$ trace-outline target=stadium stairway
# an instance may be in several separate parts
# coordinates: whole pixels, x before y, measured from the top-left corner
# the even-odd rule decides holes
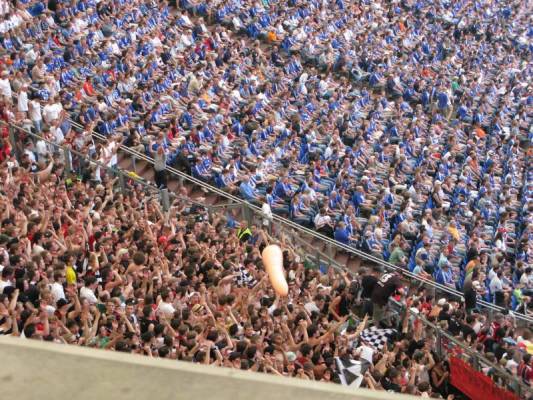
[[[299,232],[299,238],[307,241],[312,248],[316,251],[326,255],[337,264],[346,268],[352,272],[356,272],[362,265],[368,263],[361,258],[355,255],[329,245],[325,240],[309,235],[304,232]],[[169,171],[168,188],[170,192],[177,192],[180,188],[184,187],[189,197],[194,200],[202,199],[200,200],[208,206],[220,206],[227,203],[227,199],[217,193],[213,190],[211,191],[193,183],[187,182]],[[133,172],[146,181],[154,183],[154,171],[151,162],[144,159],[138,159],[134,156],[125,152],[122,148],[118,150],[118,166],[121,170]],[[243,218],[244,216],[237,213],[236,218]]]
[[[306,240],[314,250],[326,255],[337,264],[346,268],[352,272],[357,272],[362,265],[372,265],[373,263],[345,250],[331,246],[324,240],[307,234],[303,232],[299,232],[300,238]],[[176,175],[169,173],[168,188],[170,192],[175,192],[181,187],[185,188],[189,197],[194,200],[200,199],[208,206],[219,206],[227,202],[227,199],[219,195],[214,191],[208,191],[197,185],[179,179]],[[126,153],[123,149],[119,149],[117,154],[119,168],[126,171],[132,171],[147,182],[154,183],[154,171],[151,162],[143,159],[136,159],[135,156]],[[245,35],[241,35],[233,32],[231,36],[250,42],[251,40]],[[266,51],[271,50],[271,45],[263,41],[260,46]],[[189,14],[189,17],[193,23],[197,23],[199,17]],[[205,21],[207,27],[210,31],[216,26]]]
[[[307,241],[314,250],[327,255],[329,259],[338,265],[346,267],[350,271],[355,272],[363,265],[371,264],[374,262],[364,260],[364,257],[360,257],[355,254],[350,253],[339,247],[330,245],[327,241],[315,236],[310,235],[302,231],[298,232],[299,238]],[[213,190],[209,190],[195,184],[189,182],[169,172],[168,188],[170,192],[176,192],[183,187],[186,191],[188,196],[194,200],[199,200],[208,206],[220,206],[228,202],[227,198],[220,195],[216,192],[214,187],[210,185]],[[138,158],[128,153],[121,148],[118,152],[118,166],[123,170],[132,171],[149,183],[154,181],[154,171],[151,162],[145,159]],[[233,31],[230,35],[237,40],[243,40],[251,45],[252,39],[245,35]],[[273,49],[271,44],[261,40],[261,48],[267,53]],[[214,29],[216,25],[211,24],[207,21],[204,22],[210,31]],[[198,23],[198,17],[189,14],[189,17],[193,23]],[[314,69],[303,62],[302,63],[303,69]],[[236,218],[242,218],[245,216],[237,214],[233,216]]]

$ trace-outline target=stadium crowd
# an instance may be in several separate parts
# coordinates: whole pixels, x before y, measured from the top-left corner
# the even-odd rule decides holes
[[[451,348],[437,355],[436,331],[426,327],[420,319],[421,315],[475,349],[528,385],[533,375],[531,330],[516,327],[513,317],[497,314],[492,322],[475,309],[470,311],[453,299],[435,299],[423,288],[406,289],[400,275],[386,274],[378,266],[362,270],[355,275],[328,270],[323,273],[312,265],[282,237],[284,260],[290,291],[287,298],[276,297],[262,266],[261,248],[274,241],[262,228],[242,222],[236,227],[230,227],[225,217],[178,199],[166,213],[157,200],[138,185],[123,193],[112,177],[103,174],[101,182],[92,179],[90,164],[83,164],[81,179],[66,174],[62,152],[49,151],[46,165],[33,172],[30,158],[37,155],[35,149],[32,155],[25,154],[19,164],[12,153],[0,163],[0,334],[214,365],[329,382],[342,382],[338,360],[366,362],[361,385],[369,388],[447,398],[462,396],[449,383],[448,354],[459,354]],[[363,314],[372,316],[377,328],[390,327],[397,330],[380,344],[361,334]],[[489,365],[482,370],[496,380],[501,374]],[[401,309],[386,306],[391,298]]]
[[[154,157],[157,185],[166,185],[165,165],[173,166],[257,204],[266,202],[273,211],[422,276],[461,290],[472,281],[480,297],[525,313],[533,291],[532,252],[530,139],[531,135],[530,30],[523,2],[481,1],[471,7],[465,2],[434,2],[278,1],[180,1],[175,12],[164,2],[121,1],[111,4],[91,1],[67,2],[29,0],[12,3],[2,0],[0,29],[3,60],[0,87],[12,120],[59,143],[68,144],[111,166],[117,163],[116,150],[120,143]],[[109,139],[106,143],[93,143],[90,132],[94,130]]]
[[[529,382],[533,373],[527,350],[531,332],[514,329],[512,320],[499,315],[493,323],[475,310],[477,296],[526,314],[533,297],[531,196],[532,178],[529,144],[531,137],[530,30],[523,1],[440,2],[270,1],[179,1],[175,12],[165,3],[124,0],[114,2],[0,1],[0,90],[3,118],[41,134],[48,140],[74,148],[109,166],[117,165],[116,149],[121,143],[155,158],[157,185],[166,185],[165,165],[170,165],[258,204],[267,203],[271,209],[345,243],[465,293],[465,305],[433,299],[430,293],[408,291],[397,298],[414,313],[423,313]],[[388,297],[400,286],[398,281],[373,299],[376,272],[362,272],[358,278],[306,269],[299,254],[285,243],[290,299],[276,299],[264,278],[259,249],[271,238],[257,227],[240,226],[236,233],[222,218],[176,203],[168,215],[140,189],[127,194],[114,193],[112,180],[99,169],[75,162],[80,181],[66,176],[58,155],[43,141],[20,137],[22,159],[17,163],[4,134],[0,151],[2,192],[0,332],[22,336],[327,381],[339,381],[335,357],[368,357],[368,346],[358,340],[353,324],[340,334],[355,302],[379,321]],[[395,391],[449,394],[447,366],[432,351],[435,338],[411,317],[400,322],[401,334],[390,349],[371,349],[372,368],[363,385]],[[92,130],[108,139],[105,143],[92,141]],[[358,286],[363,286],[362,304],[354,299]],[[32,174],[43,179],[35,184]]]

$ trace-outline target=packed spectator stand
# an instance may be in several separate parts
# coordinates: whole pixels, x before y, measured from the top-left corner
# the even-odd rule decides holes
[[[44,120],[48,135],[60,142],[72,132],[71,142],[106,162],[117,163],[114,154],[118,141],[154,158],[156,183],[165,184],[164,166],[169,164],[254,203],[267,202],[272,210],[345,243],[459,290],[477,268],[475,282],[483,299],[516,309],[524,309],[532,287],[530,264],[530,179],[527,160],[530,135],[529,48],[524,42],[529,36],[522,3],[504,6],[494,3],[472,10],[459,2],[453,6],[355,4],[348,2],[271,3],[269,7],[235,1],[179,6],[188,13],[171,13],[165,4],[134,8],[127,1],[112,9],[109,5],[81,3],[71,9],[60,6],[59,17],[33,3],[28,9],[41,23],[30,27],[23,17],[12,16],[15,35],[9,29],[3,42],[14,74],[13,92],[21,92],[18,118],[40,129]],[[90,130],[110,138],[110,144],[91,149]],[[76,137],[68,119],[57,118],[63,109],[86,130]],[[502,273],[493,283],[487,272],[497,263]],[[27,47],[36,39],[48,39],[46,46]],[[50,35],[54,24],[61,26],[60,35]]]
[[[479,2],[473,9],[465,4],[368,4],[345,1],[179,2],[177,13],[163,3],[126,2],[39,3],[32,2],[2,3],[3,66],[0,84],[5,119],[33,130],[52,142],[69,146],[109,166],[117,166],[119,143],[154,158],[156,184],[166,186],[165,165],[170,165],[258,205],[265,203],[275,212],[424,277],[525,313],[533,287],[531,264],[531,169],[530,165],[531,97],[527,15],[522,3]],[[170,302],[195,308],[189,290],[206,282],[219,303],[201,296],[203,317],[222,308],[219,291],[234,290],[205,275],[183,278],[178,272],[186,263],[175,265],[158,251],[147,265],[159,279],[151,300],[158,308],[171,285],[186,282]],[[99,167],[86,171],[81,164],[73,166],[83,178],[75,193],[87,193],[87,199],[64,199],[63,210],[77,204],[98,204],[114,218],[125,222],[119,202],[96,191],[112,193]],[[135,253],[126,246],[100,283],[98,300],[118,300],[131,284],[131,294],[143,286],[143,277],[120,270],[119,259],[133,258]],[[50,146],[30,139],[24,142],[22,168],[39,171],[49,160]],[[205,362],[255,364],[242,354],[198,355],[202,342],[197,349],[177,349],[171,356]],[[95,310],[78,311],[75,301],[87,284],[79,292],[66,295],[73,303],[68,313],[87,338],[97,339],[82,325],[97,314]],[[141,210],[137,192],[128,200],[136,221],[164,222],[157,205]],[[127,342],[115,336],[110,348],[149,353],[166,346],[141,339],[143,350],[130,337]],[[233,251],[249,255],[241,268],[253,268],[262,240],[248,248],[235,242]],[[57,255],[33,284],[55,282],[55,272],[47,273]],[[295,372],[272,367],[281,374],[311,376],[301,359]],[[343,293],[342,279],[329,282],[331,301]],[[155,313],[160,337],[171,332],[159,310]],[[220,215],[197,229],[223,231]],[[180,247],[204,247],[196,231]],[[155,249],[166,248],[165,235],[149,235]],[[68,327],[67,315],[52,340],[61,341]],[[35,190],[35,204],[52,193],[45,187]],[[8,159],[7,140],[1,149],[7,185]],[[299,271],[298,287],[311,280],[313,273]],[[310,331],[327,334],[331,324],[321,322]],[[58,240],[69,249],[81,243],[71,242],[70,234]],[[149,286],[130,298],[136,302],[148,296]],[[300,319],[290,313],[289,323],[293,335]],[[276,332],[275,318],[285,310],[267,315],[274,323],[266,332]],[[109,139],[104,144],[93,141],[92,131]],[[66,212],[66,226],[75,225],[74,213]],[[96,258],[92,251],[81,255],[80,263]],[[522,331],[501,336],[517,342]],[[32,325],[19,314],[17,328]],[[25,174],[20,170],[11,179],[23,183]],[[124,243],[124,238],[111,235],[111,243]],[[161,261],[167,264],[165,272],[153,267]],[[252,286],[267,298],[268,288]],[[241,323],[254,315],[239,312]],[[254,271],[256,284],[262,280],[261,271]],[[179,230],[177,220],[164,229]],[[24,241],[32,252],[38,243]],[[56,169],[58,183],[67,179]],[[13,232],[23,240],[29,232]],[[45,303],[54,308],[59,298]],[[6,332],[15,327],[5,320]],[[65,257],[66,247],[55,251]],[[279,326],[286,343],[288,333]],[[317,354],[333,354],[322,348]]]
[[[305,259],[305,251],[292,246],[285,236],[278,241],[261,228],[242,221],[236,228],[223,213],[208,212],[194,201],[178,196],[166,212],[153,192],[134,182],[122,189],[113,170],[102,167],[101,182],[89,178],[95,165],[83,163],[80,177],[67,172],[62,154],[51,142],[46,164],[35,171],[24,157],[19,165],[13,153],[1,162],[1,204],[0,261],[2,267],[0,285],[0,334],[131,353],[330,382],[347,383],[339,360],[367,365],[356,387],[449,398],[463,396],[450,384],[449,355],[477,365],[503,388],[528,398],[529,366],[533,344],[530,329],[518,326],[511,315],[495,314],[491,320],[477,310],[466,310],[456,299],[435,299],[430,288],[405,288],[400,275],[385,274],[378,265],[354,275],[328,268],[325,272]],[[268,242],[281,244],[291,293],[286,299],[275,296],[262,267],[260,251]],[[372,321],[375,327],[395,329],[382,343],[374,331],[361,331],[361,324]]]

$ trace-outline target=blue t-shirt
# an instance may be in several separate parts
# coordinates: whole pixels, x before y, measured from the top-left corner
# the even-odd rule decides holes
[[[349,233],[347,229],[346,228],[342,229],[341,228],[337,228],[334,233],[334,239],[338,241],[345,244],[349,244]]]

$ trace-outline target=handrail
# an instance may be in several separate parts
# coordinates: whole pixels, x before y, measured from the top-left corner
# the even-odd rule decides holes
[[[496,370],[498,374],[503,376],[510,382],[516,383],[519,389],[519,394],[524,394],[532,391],[532,388],[520,381],[517,376],[511,374],[499,365],[490,361],[484,356],[472,349],[471,347],[460,341],[422,316],[410,310],[408,310],[411,314],[421,320],[424,325],[428,326],[437,332],[437,334],[445,338],[461,349],[470,356],[477,359],[484,364]]]
[[[464,294],[454,289],[416,275],[398,266],[396,266],[386,261],[334,240],[314,230],[307,228],[279,215],[273,214],[272,219],[278,223],[284,225],[289,226],[294,229],[326,243],[331,246],[353,254],[368,261],[375,263],[384,267],[391,271],[398,272],[410,279],[415,280],[456,297],[464,299]],[[262,215],[262,210],[258,207],[247,201],[224,191],[212,185],[202,181],[192,176],[167,165],[166,170],[178,177],[188,181],[229,200],[247,207],[251,210]],[[125,152],[137,158],[142,159],[153,165],[155,161],[151,157],[120,144],[117,149]],[[507,308],[501,307],[483,300],[477,300],[478,305],[495,312],[508,312]],[[533,318],[521,313],[514,313],[515,317],[528,323],[533,324]],[[101,140],[106,140],[106,137],[99,134],[92,129],[89,133]],[[81,126],[69,118],[69,122],[79,127]]]
[[[68,147],[60,145],[42,137],[12,123],[8,123],[0,121],[1,124],[20,130],[33,137],[39,138],[52,146],[65,150],[107,170],[115,174],[120,174],[127,177],[152,189],[158,189],[148,183],[131,176],[124,172],[107,166],[99,161],[89,159],[86,155]],[[457,346],[461,348],[470,355],[476,357],[485,364],[490,366],[498,371],[498,373],[505,376],[509,379],[516,380],[516,378],[500,367],[492,363],[484,357],[478,354],[449,334],[426,319],[412,312],[411,310],[406,310],[421,319],[423,323],[438,332],[438,334],[454,343]],[[329,256],[320,251],[316,251],[321,257],[327,259],[329,263],[337,270],[343,270],[342,266]],[[300,243],[304,246],[309,246],[309,243],[297,235],[291,235],[292,239]],[[205,206],[201,203],[195,202],[188,198],[184,198],[173,194],[174,197]],[[527,391],[531,389],[517,380],[520,389]],[[243,205],[260,210],[259,208],[246,202],[240,201]],[[287,224],[292,228],[301,229],[301,226],[293,223]],[[281,232],[291,234],[284,225]],[[311,235],[316,232],[310,231]],[[280,218],[283,225],[283,218]],[[381,262],[383,260],[376,259]]]
[[[323,241],[332,246],[354,254],[357,256],[385,267],[390,270],[398,272],[407,277],[416,280],[452,295],[460,298],[464,298],[463,293],[438,283],[418,276],[398,266],[396,266],[386,261],[334,240],[314,230],[307,228],[281,216],[273,214],[272,219],[278,223],[289,227]],[[166,170],[179,177],[198,185],[211,192],[213,192],[234,202],[242,204],[261,215],[263,214],[261,208],[245,200],[230,194],[174,168],[167,166]],[[483,300],[478,300],[477,304],[494,311],[503,312],[508,309],[487,302]],[[533,324],[533,318],[520,313],[515,313],[516,317]],[[147,157],[153,165],[153,159],[147,156]]]
[[[372,255],[333,240],[315,231],[309,229],[280,216],[274,215],[272,219],[281,224],[287,225],[301,232],[303,232],[330,245],[356,255],[364,259],[386,267],[387,269],[400,272],[408,278],[416,280],[457,297],[463,298],[463,294],[454,289],[439,284],[433,281],[428,280],[415,275],[408,271],[402,269]],[[196,184],[208,190],[233,201],[248,206],[252,211],[259,212],[259,208],[244,200],[231,195],[213,186],[167,166],[166,169],[173,174]],[[153,164],[153,158],[120,144],[117,150],[120,150],[146,162]],[[484,301],[480,300],[476,303],[492,310],[503,311],[506,309]],[[79,130],[86,131],[85,127],[73,120],[69,115],[68,120],[71,125]],[[100,140],[107,141],[106,137],[90,129],[90,134],[94,137]],[[533,323],[533,319],[523,314],[517,313],[517,317]]]
[[[314,258],[318,265],[320,264],[320,260],[324,260],[335,269],[339,271],[345,271],[346,269],[337,261],[334,258],[320,250],[314,249],[306,255]],[[281,228],[281,232],[290,235],[290,238],[301,247],[308,248],[313,247],[311,243],[305,240],[298,235],[296,235],[285,227]]]
[[[106,170],[116,175],[120,175],[125,178],[133,180],[136,184],[140,184],[146,187],[159,192],[158,188],[143,179],[129,174],[117,168],[110,167],[99,161],[91,159],[85,154],[66,146],[55,143],[43,137],[13,123],[7,122],[0,120],[0,125],[5,125],[23,132],[28,135],[39,139],[56,148],[61,149],[82,158],[86,161]],[[178,195],[174,193],[168,193],[172,198],[187,202],[192,204],[210,209],[212,206],[196,201],[189,197]]]
[[[281,224],[287,225],[316,239],[321,240],[329,245],[353,254],[368,261],[376,263],[392,271],[399,272],[410,279],[415,280],[456,297],[465,298],[462,293],[454,289],[416,275],[402,268],[389,263],[386,261],[334,240],[318,232],[305,227],[278,215],[273,214],[273,220]],[[195,184],[207,190],[232,201],[246,206],[257,213],[262,214],[262,210],[258,207],[243,199],[239,198],[219,189],[212,185],[204,182],[167,165],[166,170],[179,177]],[[152,157],[127,147],[120,143],[117,149],[125,152],[138,159],[141,159],[153,165],[154,161]],[[88,131],[80,124],[69,117],[68,120],[70,124],[80,130],[88,132],[91,136],[103,141],[107,141],[107,137],[93,130]],[[493,311],[502,312],[508,312],[507,308],[501,307],[483,300],[477,300],[477,304]],[[521,313],[513,313],[517,318],[533,324],[533,318]],[[202,206],[209,207],[203,203]]]

